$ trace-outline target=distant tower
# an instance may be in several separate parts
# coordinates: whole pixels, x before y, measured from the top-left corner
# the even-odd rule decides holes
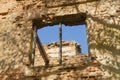
[[[76,55],[81,53],[81,51],[80,44],[74,41],[62,41],[62,56],[76,56]],[[44,49],[45,48],[47,54],[51,57],[59,57],[59,42],[55,42],[53,43],[52,43],[44,45]]]

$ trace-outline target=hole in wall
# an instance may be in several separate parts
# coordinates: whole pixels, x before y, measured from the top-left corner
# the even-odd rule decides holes
[[[63,23],[62,26],[62,40],[65,41],[74,41],[80,44],[81,48],[81,53],[84,54],[88,54],[88,47],[87,34],[86,25],[85,24],[81,25],[73,26],[65,26]],[[56,25],[52,26],[47,26],[43,28],[39,29],[38,29],[37,33],[43,45],[44,44],[48,44],[54,42],[59,42],[59,25]]]

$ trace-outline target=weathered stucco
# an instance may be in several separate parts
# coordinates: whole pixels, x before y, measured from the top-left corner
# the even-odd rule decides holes
[[[13,0],[6,0],[2,1],[0,0],[0,29],[0,73],[3,74],[9,69],[18,69],[22,72],[24,71],[27,63],[29,63],[28,58],[28,56],[30,48],[30,38],[32,27],[32,21],[34,26],[35,25],[39,28],[43,27],[47,25],[54,25],[59,23],[60,22],[65,24],[66,25],[72,25],[85,24],[87,25],[87,29],[89,46],[89,53],[94,54],[96,54],[97,58],[97,60],[101,63],[101,67],[103,71],[103,79],[115,80],[119,80],[120,78],[120,26],[120,1],[118,0],[70,0],[72,1],[64,0]]]

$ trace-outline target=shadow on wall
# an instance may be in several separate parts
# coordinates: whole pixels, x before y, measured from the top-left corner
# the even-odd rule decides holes
[[[104,26],[109,28],[115,28],[115,29],[120,31],[120,25],[118,25],[114,23],[114,24],[110,24],[104,20],[102,19],[99,19],[98,17],[93,17],[94,16],[88,15],[89,18],[91,18],[93,21],[97,22],[97,23],[102,24]],[[115,45],[116,43],[110,43],[111,44],[111,46],[103,44],[104,41],[99,43],[98,43],[98,45],[96,45],[96,46],[100,46],[98,47],[99,49],[105,49],[111,51],[113,54],[115,54],[115,55],[120,55],[119,53],[120,53],[120,49],[117,49],[116,46],[112,46]],[[113,37],[114,36],[113,33],[112,34],[109,31],[108,34],[110,34],[110,38],[113,39]],[[117,39],[120,39],[120,36],[117,37]],[[93,47],[95,46],[95,44],[91,45]],[[103,37],[99,37],[99,39]],[[112,35],[113,35],[113,36]],[[118,42],[119,43],[119,42]]]
[[[110,28],[114,28],[120,30],[120,25],[116,24],[115,23],[115,22],[112,24],[109,23],[103,19],[101,19],[97,17],[93,17],[93,16],[89,14],[88,16],[87,14],[87,18],[91,18],[92,20],[101,24]]]
[[[103,72],[108,71],[109,74],[113,76],[110,77],[118,77],[115,75],[119,75],[120,73],[120,67],[119,69],[120,63],[119,57],[120,55],[120,50],[119,46],[120,42],[119,39],[120,41],[119,31],[120,33],[120,26],[119,24],[115,24],[115,22],[113,23],[109,23],[103,19],[101,19],[97,17],[91,16],[93,15],[88,15],[88,18],[92,18],[90,19],[92,20],[98,24],[98,25],[100,24],[102,25],[100,26],[104,28],[102,30],[98,32],[99,31],[94,31],[98,33],[97,34],[95,37],[97,36],[97,38],[93,38],[93,40],[90,36],[91,40],[89,41],[93,41],[92,40],[96,42],[97,43],[94,43],[90,44],[90,48],[92,49],[96,49],[100,52],[97,53],[101,53],[102,57],[100,60],[102,62],[102,61],[106,63],[105,64],[103,63],[101,63],[101,67],[103,68]],[[105,55],[104,53],[108,53],[110,55]],[[92,36],[96,35],[94,34],[90,35]],[[103,32],[103,33],[101,36],[100,34]],[[94,27],[98,27],[96,26],[91,26]],[[112,79],[110,78],[109,78],[110,80]],[[115,35],[116,34],[118,35]]]
[[[97,44],[99,45],[91,44],[90,47],[93,48],[97,48],[98,50],[103,49],[105,49],[112,52],[114,55],[119,55],[120,56],[119,52],[120,54],[120,49],[115,48],[117,47],[105,45],[101,43]]]
[[[25,60],[25,57],[26,59],[29,53],[29,49],[28,51],[29,45],[26,44],[29,44],[30,40],[28,36],[29,35],[30,37],[30,29],[26,26],[29,24],[22,25],[22,24],[20,25],[15,25],[15,27],[11,30],[5,31],[1,32],[0,37],[1,35],[4,41],[2,42],[4,42],[3,47],[2,45],[4,51],[0,54],[4,57],[1,57],[2,60],[0,60],[0,65],[2,69],[3,70],[9,68],[14,68],[15,65],[18,65],[22,63],[24,64]],[[11,25],[8,26],[11,27]],[[3,72],[4,74],[4,71]]]

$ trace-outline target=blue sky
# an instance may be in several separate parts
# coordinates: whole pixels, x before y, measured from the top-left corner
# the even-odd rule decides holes
[[[63,29],[62,30],[62,40],[67,41],[74,41],[78,42],[81,46],[82,50],[82,53],[88,53],[88,48],[86,32],[86,26],[85,25],[73,26],[71,27],[70,25],[69,27],[67,26],[62,25]],[[37,32],[42,43],[42,44],[46,44],[49,43],[59,41],[59,25],[55,25],[53,26],[48,26],[38,30],[38,32]]]

